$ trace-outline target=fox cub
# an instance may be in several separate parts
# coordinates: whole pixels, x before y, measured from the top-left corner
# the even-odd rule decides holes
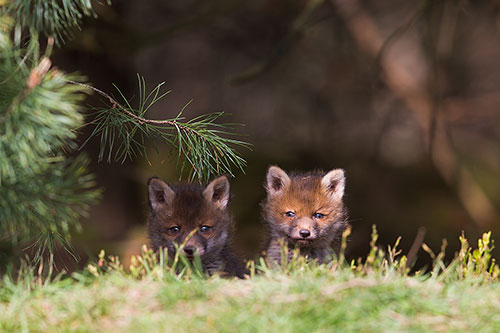
[[[154,249],[167,248],[170,256],[174,256],[176,249],[175,244],[179,245],[183,243],[188,235],[193,232],[192,237],[188,239],[183,250],[184,255],[191,261],[199,254],[204,271],[211,275],[216,272],[221,271],[230,276],[236,276],[243,278],[245,271],[243,263],[235,256],[231,246],[231,239],[234,227],[232,219],[228,211],[228,204],[230,196],[230,190],[229,181],[224,175],[214,180],[205,187],[195,184],[183,184],[175,186],[170,186],[159,178],[151,178],[148,183],[148,194],[151,211],[148,227],[149,235]]]
[[[269,243],[267,249],[267,257],[278,263],[281,263],[281,243],[283,242],[291,249],[298,247],[301,255],[323,262],[331,260],[332,249],[337,255],[340,249],[342,233],[348,225],[343,200],[345,181],[344,171],[340,169],[334,169],[325,174],[319,172],[288,174],[277,166],[271,166],[268,170],[266,180],[267,197],[263,204],[263,215],[269,229]],[[292,250],[288,254],[292,256]]]

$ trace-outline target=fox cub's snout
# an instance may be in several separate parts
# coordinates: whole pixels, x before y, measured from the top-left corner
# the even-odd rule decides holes
[[[341,236],[347,225],[343,200],[345,181],[344,171],[340,169],[335,169],[325,174],[319,172],[288,175],[285,171],[276,166],[271,166],[268,170],[266,180],[267,197],[263,205],[263,215],[269,229],[270,238],[267,253],[271,259],[279,261],[281,254],[280,240],[284,241],[290,248],[299,247],[301,254],[323,261],[329,258],[332,250],[338,253],[341,240]]]
[[[154,249],[167,248],[170,256],[174,255],[177,247],[185,242],[183,251],[187,258],[192,260],[195,255],[200,255],[203,269],[210,274],[222,270],[231,275],[243,276],[243,266],[235,256],[230,246],[231,237],[233,232],[233,223],[228,210],[228,204],[230,196],[230,190],[229,181],[224,175],[214,180],[205,187],[195,184],[183,184],[172,187],[159,178],[151,178],[148,183],[148,195],[151,211],[148,227],[149,235]]]

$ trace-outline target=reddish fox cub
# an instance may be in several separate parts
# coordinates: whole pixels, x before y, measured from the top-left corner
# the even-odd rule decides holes
[[[230,195],[229,181],[226,177],[222,176],[217,178],[205,187],[195,184],[183,184],[175,186],[170,186],[159,178],[151,178],[148,183],[148,193],[151,212],[149,223],[149,234],[154,249],[167,248],[170,256],[174,256],[176,249],[175,244],[179,245],[183,243],[188,235],[193,232],[192,237],[188,239],[183,250],[184,255],[192,261],[195,255],[200,255],[203,270],[209,274],[222,271],[228,275],[242,278],[244,274],[244,265],[234,254],[231,248],[230,243],[233,230],[233,223],[227,207]]]
[[[291,249],[298,247],[302,255],[323,262],[331,260],[332,249],[337,255],[340,249],[342,234],[348,225],[342,197],[344,193],[345,181],[344,171],[340,169],[335,169],[325,174],[317,172],[303,174],[299,173],[289,175],[277,166],[271,166],[267,173],[266,185],[267,197],[263,205],[263,215],[269,229],[270,237],[267,252],[267,257],[277,262],[281,262],[281,243],[286,244]],[[288,251],[290,257],[293,251]]]

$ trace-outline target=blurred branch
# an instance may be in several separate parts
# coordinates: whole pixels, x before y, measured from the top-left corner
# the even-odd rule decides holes
[[[246,82],[255,78],[265,73],[277,63],[286,54],[288,50],[300,36],[307,26],[310,16],[324,1],[322,0],[309,0],[303,10],[293,22],[289,31],[273,50],[267,59],[255,65],[246,71],[237,75],[232,78],[232,83],[238,84]]]
[[[91,46],[93,52],[103,52],[109,49],[119,49],[128,52],[138,52],[148,47],[156,45],[178,33],[184,30],[192,29],[209,24],[217,18],[228,16],[231,11],[237,7],[243,0],[217,0],[219,1],[201,2],[196,2],[187,10],[187,13],[178,13],[175,17],[173,23],[169,21],[165,27],[155,29],[148,26],[145,30],[138,31],[136,27],[115,12],[110,10],[99,20],[99,24],[102,24],[100,35],[91,36],[97,40],[93,40],[91,44],[82,44],[77,41],[73,42],[69,47],[84,48],[87,52]],[[161,15],[163,8],[155,8]]]
[[[424,227],[419,227],[417,234],[414,240],[408,253],[407,258],[406,266],[407,268],[411,268],[411,266],[415,264],[415,259],[416,261],[418,251],[421,247],[425,237],[426,232],[426,228]]]
[[[147,34],[138,38],[135,42],[135,49],[140,49],[146,46],[155,44],[169,37],[173,34],[184,29],[199,26],[221,16],[227,15],[227,12],[237,7],[243,0],[223,0],[217,2],[211,1],[206,3],[202,2],[203,7],[195,13],[182,20],[167,27]],[[199,1],[195,6],[200,6]]]
[[[386,51],[405,33],[416,23],[424,10],[426,9],[430,2],[425,0],[421,1],[419,7],[405,19],[405,21],[396,29],[384,40],[382,45],[377,53],[376,63],[379,64],[385,55]]]
[[[488,225],[497,217],[497,212],[487,196],[468,170],[461,165],[453,149],[446,130],[446,123],[443,115],[446,111],[442,109],[437,112],[432,98],[426,89],[422,88],[414,75],[406,69],[401,58],[387,54],[379,60],[383,79],[388,87],[396,95],[401,98],[412,112],[425,135],[424,139],[434,165],[441,176],[450,186],[456,189],[458,197],[474,222],[483,227]],[[384,42],[373,19],[364,11],[358,0],[330,0],[362,50],[375,59],[383,48]]]

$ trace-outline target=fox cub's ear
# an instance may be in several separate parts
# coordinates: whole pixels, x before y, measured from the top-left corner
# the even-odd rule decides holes
[[[269,195],[275,195],[283,192],[283,191],[290,183],[290,179],[286,172],[280,168],[276,166],[270,166],[267,173],[266,180],[266,189]]]
[[[175,192],[162,180],[154,177],[149,180],[148,185],[148,195],[150,204],[152,209],[156,210],[162,207],[171,203],[175,196]]]
[[[339,200],[343,198],[345,186],[345,178],[343,169],[334,169],[329,172],[322,178],[321,183],[327,194],[333,199]]]
[[[230,194],[230,187],[228,179],[224,176],[220,176],[209,183],[203,193],[204,198],[208,201],[213,203],[217,208],[221,209],[225,209],[228,203]]]

